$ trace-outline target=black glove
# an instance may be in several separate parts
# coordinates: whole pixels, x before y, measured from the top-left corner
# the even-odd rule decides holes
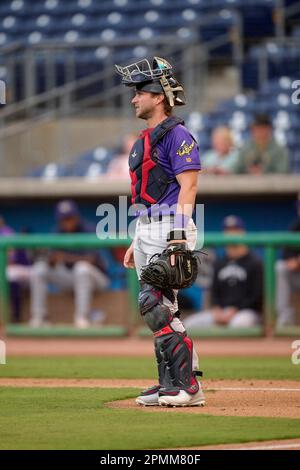
[[[198,272],[198,266],[199,258],[197,255],[200,251],[190,251],[185,243],[175,243],[170,245],[160,254],[154,255],[150,260],[149,264],[143,267],[141,273],[141,281],[151,285],[163,291],[169,288],[176,289],[188,288],[195,282]]]

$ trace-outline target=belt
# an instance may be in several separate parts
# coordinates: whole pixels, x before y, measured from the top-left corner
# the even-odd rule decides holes
[[[173,218],[175,217],[174,214],[160,214],[156,215],[151,215],[153,216],[146,215],[140,216],[138,219],[141,223],[146,224],[148,224],[152,222],[155,222],[162,221],[164,217],[165,218],[170,217],[168,218]]]

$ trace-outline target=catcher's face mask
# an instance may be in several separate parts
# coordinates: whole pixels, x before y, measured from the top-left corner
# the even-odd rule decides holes
[[[147,58],[124,67],[115,65],[117,71],[122,77],[122,84],[130,87],[135,86],[137,90],[160,94],[164,93],[171,107],[178,105],[184,105],[186,102],[183,88],[172,75],[172,66],[164,58],[154,57],[151,66]]]

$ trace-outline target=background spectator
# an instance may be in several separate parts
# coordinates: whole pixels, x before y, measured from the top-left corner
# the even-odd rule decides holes
[[[255,115],[254,121],[251,127],[251,138],[249,142],[246,142],[239,152],[237,165],[236,169],[237,173],[248,173],[253,175],[257,175],[271,173],[288,173],[288,161],[289,161],[287,149],[277,143],[273,136],[272,124],[268,115],[262,114]]]
[[[44,325],[47,318],[46,298],[47,294],[47,285],[49,281],[56,285],[63,290],[74,289],[75,303],[74,323],[77,328],[87,328],[90,324],[88,318],[91,306],[92,293],[94,289],[102,290],[108,287],[109,280],[103,271],[103,264],[97,251],[77,250],[54,250],[49,253],[48,259],[38,261],[33,265],[31,279],[31,317],[30,324],[34,327],[39,327]],[[57,233],[82,233],[93,232],[96,230],[81,219],[77,205],[73,201],[67,200],[60,201],[56,207]]]
[[[231,132],[228,127],[217,127],[212,134],[212,149],[203,154],[202,161],[202,166],[206,173],[219,174],[225,174],[234,173],[236,170],[238,154],[237,150],[234,148],[234,144]]]
[[[212,306],[209,310],[197,313],[188,317],[184,323],[186,328],[194,328],[209,327],[215,325],[219,325],[243,328],[252,327],[260,323],[260,314],[262,298],[262,265],[259,259],[250,251],[248,247],[242,244],[235,245],[227,245],[225,257],[217,259],[215,266],[212,287],[212,291],[211,302]],[[239,217],[233,216],[227,216],[223,222],[223,229],[226,234],[245,234],[244,222]]]
[[[138,136],[134,133],[130,133],[124,138],[122,146],[119,154],[114,157],[109,164],[107,170],[107,176],[114,178],[128,179],[129,175],[128,164],[128,159],[132,148]]]

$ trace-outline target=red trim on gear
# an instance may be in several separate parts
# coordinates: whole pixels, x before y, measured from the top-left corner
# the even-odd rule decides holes
[[[131,181],[131,186],[132,198],[131,200],[132,204],[135,204],[136,194],[136,185],[138,180],[137,176],[136,171],[129,170]]]
[[[156,164],[151,158],[151,149],[150,132],[154,129],[149,128],[141,132],[142,137],[144,137],[144,153],[142,167],[142,180],[140,197],[152,204],[155,204],[157,201],[150,196],[147,192],[147,188],[150,170],[156,166]]]
[[[191,365],[192,363],[193,347],[193,343],[191,339],[187,336],[186,335],[183,339],[183,340],[187,347],[190,353],[191,357]],[[199,389],[198,381],[196,379],[191,369],[191,386],[195,386]],[[186,390],[190,393],[196,393],[195,391],[191,391],[188,389]],[[198,391],[197,389],[196,391]]]
[[[178,343],[172,352],[172,354],[175,354],[177,350],[181,347],[181,346],[180,342],[179,345]]]
[[[188,348],[190,353],[192,354],[193,348],[193,344],[192,340],[188,337],[187,336],[183,338],[184,343],[186,344]]]
[[[179,390],[171,391],[159,391],[159,396],[177,396],[179,394],[180,390],[178,389]]]
[[[169,325],[165,327],[158,331],[154,333],[154,337],[158,337],[172,333],[174,333],[174,331]]]
[[[199,390],[199,383],[194,379],[191,387],[190,387],[186,389],[185,389],[188,393],[192,395],[197,393]]]

